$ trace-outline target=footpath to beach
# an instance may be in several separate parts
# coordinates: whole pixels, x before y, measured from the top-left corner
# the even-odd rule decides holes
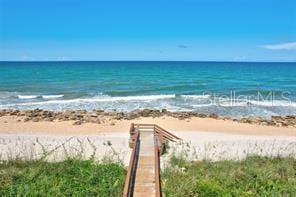
[[[151,124],[131,124],[130,133],[130,146],[133,150],[131,156],[127,173],[124,189],[123,196],[161,196],[160,183],[160,156],[163,152],[165,143],[171,141],[176,142],[182,140],[176,136],[162,128],[157,125]]]

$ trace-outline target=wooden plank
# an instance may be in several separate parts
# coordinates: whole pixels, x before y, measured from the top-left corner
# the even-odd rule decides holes
[[[154,131],[146,132],[148,131],[141,132],[141,130],[139,130],[140,134],[140,142],[141,142],[140,146],[139,157],[136,176],[135,180],[134,191],[134,195],[135,197],[148,196],[155,196],[155,171],[154,148]]]

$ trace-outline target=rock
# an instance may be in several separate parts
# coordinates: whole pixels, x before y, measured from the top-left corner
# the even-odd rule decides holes
[[[77,114],[76,117],[77,119],[84,118],[84,115],[80,114]]]
[[[41,109],[37,108],[33,110],[33,112],[38,113],[44,111]]]
[[[34,118],[32,117],[37,117],[38,115],[38,113],[33,112],[28,116],[30,117]]]
[[[76,121],[72,124],[75,125],[81,125],[83,122],[79,120],[80,121]]]
[[[124,119],[125,115],[123,112],[119,112],[121,113],[117,113],[114,117],[114,119],[119,120]]]
[[[24,122],[27,122],[31,120],[31,118],[27,117],[24,119]]]
[[[51,121],[51,118],[44,118],[43,121]]]
[[[15,111],[11,111],[9,114],[9,115],[14,116],[19,115],[17,114],[21,111],[17,110],[13,110]]]
[[[282,126],[286,127],[289,126],[285,121],[284,123],[283,121]]]
[[[218,119],[219,117],[217,114],[213,113],[209,115],[209,118]]]
[[[71,116],[70,115],[69,120],[76,120],[77,119],[76,116]]]
[[[92,117],[97,118],[98,116],[99,115],[92,113],[94,114],[89,115]]]
[[[97,114],[98,115],[99,115],[105,112],[103,111],[105,110],[93,110],[93,112]]]
[[[266,126],[270,125],[269,124],[267,121],[263,121],[259,124]]]
[[[152,111],[153,110],[147,109],[145,109],[141,111],[140,114],[141,116],[145,117],[149,117]]]
[[[52,121],[51,122],[55,120],[53,119],[55,118],[52,117],[48,118],[48,121]]]
[[[205,114],[198,114],[197,117],[202,118],[206,118],[208,116]]]
[[[128,114],[126,118],[128,120],[133,120],[137,118],[138,116],[138,114],[132,113],[130,114]]]
[[[39,118],[33,118],[32,121],[35,122],[39,122]]]
[[[281,120],[283,118],[280,116],[271,116],[271,120]]]
[[[288,115],[287,114],[286,119],[293,119],[291,120],[296,119],[296,116],[292,115]]]
[[[167,113],[167,109],[162,109],[161,112],[163,113]]]

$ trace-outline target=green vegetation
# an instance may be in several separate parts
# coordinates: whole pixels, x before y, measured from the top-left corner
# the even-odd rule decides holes
[[[52,163],[41,161],[20,161],[18,160],[5,162],[0,164],[0,196],[109,196],[121,196],[123,188],[126,171],[123,165],[118,163],[99,163],[92,160],[86,160],[86,161],[75,159],[69,159],[62,162]]]
[[[162,170],[161,179],[163,196],[225,196],[296,196],[296,159],[290,158],[275,158],[251,156],[241,161],[221,161],[217,162],[201,161],[190,162],[181,157],[172,156],[168,164]],[[53,163],[42,161],[28,161],[14,160],[0,163],[0,196],[109,196],[121,196],[123,188],[126,171],[122,164],[110,161],[100,162],[96,162],[93,160],[69,159],[61,162]]]
[[[175,156],[171,158],[169,165],[164,168],[161,175],[162,187],[162,191],[165,196],[238,196],[296,196],[296,159],[290,158],[272,158],[251,156],[242,161],[230,161],[208,162],[209,161],[192,162],[186,161],[184,158]]]

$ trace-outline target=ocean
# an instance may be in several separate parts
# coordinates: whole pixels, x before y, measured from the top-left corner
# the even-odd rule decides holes
[[[38,108],[47,110],[60,111],[71,109],[83,109],[87,110],[100,109],[110,111],[119,111],[128,112],[147,108],[152,109],[166,109],[172,111],[193,111],[203,113],[216,113],[222,116],[241,117],[270,117],[274,115],[296,115],[296,63],[270,63],[238,62],[152,62],[130,61],[98,62],[0,62],[0,109],[33,109]]]

